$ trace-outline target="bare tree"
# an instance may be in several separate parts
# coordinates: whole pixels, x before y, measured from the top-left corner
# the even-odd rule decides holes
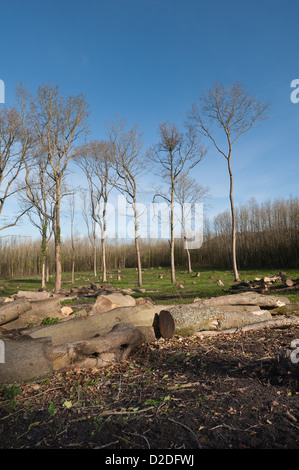
[[[31,107],[34,129],[40,150],[40,153],[45,160],[45,166],[47,173],[53,182],[55,191],[54,202],[54,222],[53,226],[55,242],[55,267],[56,271],[55,286],[54,290],[58,293],[61,288],[62,276],[61,265],[61,222],[60,220],[63,178],[65,177],[69,162],[74,156],[76,152],[75,146],[80,138],[84,138],[87,128],[87,124],[86,119],[88,114],[86,101],[83,95],[64,97],[59,93],[59,87],[55,87],[47,84],[38,88],[37,94],[32,100]]]
[[[266,119],[270,108],[268,104],[247,93],[244,87],[238,82],[228,86],[222,84],[218,82],[205,92],[200,95],[199,103],[194,104],[188,116],[189,123],[203,136],[207,137],[213,144],[216,149],[227,161],[230,183],[229,196],[231,209],[232,225],[232,250],[233,268],[235,280],[239,281],[239,276],[236,257],[236,228],[235,211],[233,197],[233,176],[231,164],[232,149],[235,142],[244,134],[254,127],[257,123]],[[220,128],[224,133],[226,143],[224,147],[220,144],[215,127]]]
[[[74,229],[75,209],[75,192],[73,191],[69,198],[68,202],[69,202],[70,225],[71,239],[71,266],[72,264],[71,273],[71,283],[74,284],[75,280],[75,246]]]
[[[45,290],[48,277],[48,269],[49,265],[48,258],[48,246],[53,233],[54,213],[54,188],[53,183],[47,174],[44,159],[39,156],[38,151],[32,153],[32,158],[25,160],[25,189],[20,184],[20,189],[18,196],[21,206],[29,209],[27,214],[32,224],[39,230],[42,239],[41,244],[41,253],[42,275],[41,288]]]
[[[18,87],[16,93],[19,106],[18,107],[0,109],[0,215],[3,216],[3,209],[9,198],[16,195],[20,186],[16,185],[17,179],[24,167],[24,164],[34,143],[34,135],[30,123],[30,115],[25,105],[25,91],[22,87]],[[23,211],[16,216],[13,221],[9,221],[0,226],[0,231],[10,227],[15,226],[29,208],[27,207]]]
[[[159,125],[160,142],[153,148],[153,159],[159,166],[162,171],[162,177],[168,185],[168,189],[166,192],[160,191],[155,194],[154,200],[158,197],[162,198],[170,205],[170,248],[171,270],[171,283],[176,282],[175,273],[174,250],[174,223],[175,189],[180,180],[186,177],[193,168],[203,159],[206,154],[206,150],[203,146],[199,145],[196,135],[190,125],[185,133],[180,132],[176,124],[172,124],[165,122]]]
[[[118,179],[114,185],[126,198],[126,200],[133,210],[135,247],[137,259],[138,281],[138,285],[142,287],[142,272],[139,237],[139,215],[137,199],[138,180],[146,170],[148,159],[148,155],[142,152],[142,138],[137,125],[132,128],[128,131],[125,131],[126,120],[122,119],[116,119],[111,123],[107,125],[108,129],[110,149],[113,163]]]
[[[93,263],[94,277],[98,276],[97,275],[97,234],[95,217],[93,217],[94,206],[92,194],[89,191],[90,198],[90,202],[87,206],[86,196],[86,192],[81,194],[83,206],[82,204],[82,213],[86,226],[88,239],[92,247],[93,253]]]
[[[196,204],[202,201],[208,197],[209,189],[197,183],[195,179],[189,176],[185,176],[179,180],[175,188],[175,201],[180,205],[181,209],[181,217],[180,221],[182,226],[182,231],[184,242],[184,246],[186,250],[188,262],[188,272],[191,273],[192,272],[191,261],[188,238],[188,232],[186,224],[187,220],[190,220],[191,216],[192,206],[196,211]]]
[[[77,164],[84,172],[88,182],[90,197],[90,204],[91,214],[94,222],[100,226],[101,234],[102,268],[102,278],[103,282],[107,282],[106,248],[105,240],[107,228],[107,207],[109,195],[115,186],[117,178],[112,166],[111,152],[107,141],[92,141],[81,148],[76,159]]]

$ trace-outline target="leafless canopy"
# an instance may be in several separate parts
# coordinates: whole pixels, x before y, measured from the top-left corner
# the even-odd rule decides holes
[[[61,201],[63,194],[63,182],[69,162],[76,154],[76,148],[79,144],[80,140],[85,138],[87,130],[87,124],[88,108],[85,97],[81,94],[77,96],[72,96],[64,97],[60,92],[58,86],[54,87],[50,83],[39,87],[36,96],[30,97],[32,123],[37,145],[39,155],[43,162],[42,167],[52,182],[53,186],[54,210],[54,222],[53,227],[55,242],[56,276],[55,281],[55,291],[58,292],[61,287],[61,226],[60,221]]]
[[[153,148],[152,155],[154,162],[158,164],[160,169],[162,169],[162,175],[163,179],[172,184],[184,177],[204,158],[207,152],[204,146],[200,144],[194,127],[188,126],[185,133],[180,132],[176,124],[172,124],[168,122],[164,122],[159,125],[159,136],[160,138],[158,144]]]
[[[171,269],[171,282],[176,282],[175,276],[174,257],[174,214],[175,192],[178,183],[185,178],[191,171],[205,156],[207,151],[204,146],[200,144],[194,127],[188,125],[185,133],[179,131],[177,126],[168,122],[162,122],[159,127],[159,143],[153,148],[152,153],[154,162],[158,165],[159,171],[161,171],[163,180],[167,183],[167,190],[157,191],[154,197],[154,202],[157,197],[161,197],[169,204],[170,210],[170,247]]]
[[[264,121],[269,117],[270,105],[263,101],[248,93],[243,85],[238,82],[231,85],[225,86],[221,82],[217,82],[210,88],[201,94],[198,103],[193,104],[191,111],[188,114],[188,121],[198,132],[212,141],[215,147],[226,159],[230,158],[230,153],[231,147],[236,141],[241,136],[257,125],[260,121]],[[213,127],[216,126],[224,130],[228,144],[228,150],[226,151],[218,145],[215,137]]]
[[[226,86],[218,82],[200,95],[199,103],[193,105],[192,109],[188,115],[188,121],[199,134],[208,138],[217,150],[227,161],[230,183],[229,195],[231,208],[232,222],[232,249],[233,267],[235,280],[239,280],[236,256],[236,228],[235,213],[233,197],[233,175],[231,165],[232,148],[234,144],[240,137],[269,116],[270,105],[252,95],[251,96],[239,82]],[[218,137],[215,127],[223,131],[226,144],[220,144],[221,137]]]
[[[126,198],[128,204],[132,207],[134,216],[134,229],[135,245],[138,269],[138,285],[142,286],[142,273],[139,242],[139,228],[138,221],[139,215],[138,210],[137,197],[139,178],[145,173],[148,162],[148,154],[143,153],[143,146],[142,137],[137,125],[128,130],[125,129],[126,119],[117,118],[112,122],[107,125],[112,163],[117,176],[117,180],[115,186]]]
[[[19,187],[15,184],[34,143],[34,136],[30,124],[30,116],[25,105],[25,90],[21,87],[17,89],[18,107],[0,109],[0,201],[0,213],[2,216],[3,208],[8,198],[18,193]],[[16,216],[14,221],[8,222],[2,225],[0,230],[16,225],[21,216],[29,209],[25,208],[20,214]]]

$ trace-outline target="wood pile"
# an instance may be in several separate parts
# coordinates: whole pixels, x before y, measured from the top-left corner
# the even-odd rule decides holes
[[[30,300],[30,293],[9,302],[4,302],[0,310],[0,338],[2,349],[5,353],[4,358],[0,356],[0,385],[31,382],[39,381],[51,377],[52,373],[69,370],[80,367],[87,368],[103,367],[109,363],[124,361],[132,350],[147,342],[156,340],[154,325],[156,310],[151,302],[145,301],[136,303],[134,298],[127,294],[115,291],[100,289],[100,293],[95,300],[94,305],[90,305],[88,309],[74,313],[70,311],[68,316],[64,317],[64,308],[60,304],[61,297],[55,296],[38,300],[35,292],[31,295],[35,300]],[[54,323],[41,324],[42,318],[51,316],[60,320]],[[86,289],[76,292],[81,295],[89,294]]]
[[[203,331],[218,331],[218,332],[230,330],[237,331],[248,325],[254,330],[254,325],[263,323],[269,325],[275,325],[271,311],[289,305],[290,302],[288,298],[269,295],[265,295],[254,292],[243,292],[235,294],[221,296],[203,300],[199,299],[192,304],[186,305],[177,305],[161,311],[159,317],[159,326],[162,336],[170,338],[175,334],[188,335],[196,334]],[[299,319],[292,318],[293,323],[297,324]],[[289,318],[287,323],[289,326]]]
[[[110,286],[91,285],[86,287],[79,287],[56,294],[22,292],[7,301],[3,300],[0,306],[0,340],[2,348],[5,352],[5,358],[0,356],[0,385],[38,381],[50,377],[53,373],[79,368],[96,368],[125,360],[132,351],[146,343],[153,342],[160,338],[171,338],[175,334],[189,336],[193,334],[237,330],[253,325],[297,324],[299,320],[290,318],[273,320],[270,310],[288,304],[287,298],[264,295],[254,292],[243,292],[198,301],[191,304],[165,307],[155,305],[147,298],[135,300],[130,294],[133,290],[114,289]],[[68,298],[74,300],[94,297],[94,302],[86,304],[84,309],[74,312],[68,305],[68,310],[61,306],[61,300]],[[40,324],[44,317],[59,318],[57,323]],[[43,294],[40,301],[37,294]]]
[[[228,293],[235,294],[233,293],[241,292],[254,291],[260,293],[271,291],[281,292],[282,291],[287,291],[295,289],[299,289],[299,279],[293,279],[287,276],[283,271],[279,273],[271,276],[267,276],[260,278],[256,278],[252,281],[244,280],[237,284],[232,285],[228,291]]]

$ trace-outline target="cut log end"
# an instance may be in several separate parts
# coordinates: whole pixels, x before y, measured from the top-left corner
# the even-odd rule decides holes
[[[161,311],[159,315],[159,327],[161,335],[164,338],[172,338],[174,334],[175,330],[175,323],[173,318],[169,311],[165,310],[161,310]]]

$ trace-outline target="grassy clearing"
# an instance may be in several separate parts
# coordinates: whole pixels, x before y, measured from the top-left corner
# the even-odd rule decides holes
[[[159,296],[159,303],[188,303],[193,301],[196,297],[203,298],[222,295],[234,282],[233,272],[229,270],[219,270],[201,266],[195,266],[192,273],[187,273],[184,268],[177,268],[176,273],[177,284],[171,284],[170,268],[154,269],[145,269],[143,273],[143,284],[142,289],[146,292],[133,292],[134,298],[143,297],[149,297],[156,301]],[[0,295],[5,296],[9,296],[16,293],[20,290],[31,290],[35,291],[40,288],[41,282],[39,277],[23,278],[19,278],[10,279],[0,279]],[[117,281],[117,270],[110,271],[108,277],[108,283],[117,288],[125,288],[138,289],[136,269],[122,269],[121,276],[121,280]],[[94,277],[93,272],[76,272],[75,279],[75,283],[71,284],[71,273],[64,273],[63,278],[62,287],[68,289],[74,286],[81,286],[88,285],[92,282],[101,284],[101,276]],[[282,268],[279,269],[240,270],[240,280],[251,280],[257,277],[270,276],[276,274],[280,271],[286,271],[289,278],[299,278],[299,270],[286,270]],[[291,301],[299,300],[299,292],[287,293],[287,295]],[[54,288],[55,276],[51,275],[50,281],[47,285],[47,290],[50,291]],[[224,284],[223,288],[217,286],[217,279],[221,279]],[[200,277],[196,277],[196,272],[200,272]],[[287,296],[285,292],[276,295],[282,295]],[[163,275],[162,279],[157,275]],[[183,284],[183,288],[177,286]]]

